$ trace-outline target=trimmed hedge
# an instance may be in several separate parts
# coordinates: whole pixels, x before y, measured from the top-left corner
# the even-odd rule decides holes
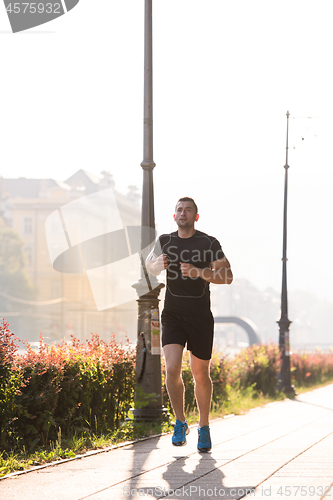
[[[62,342],[57,346],[44,344],[41,337],[38,351],[34,352],[26,341],[26,354],[17,355],[18,341],[8,328],[8,324],[4,320],[0,327],[0,450],[16,447],[33,449],[37,444],[45,446],[56,440],[60,427],[63,439],[77,431],[91,430],[106,433],[116,429],[124,418],[133,401],[135,370],[135,351],[128,346],[117,344],[113,338],[107,343],[99,339],[98,335],[92,333],[91,341],[81,342],[73,337],[71,343]]]
[[[297,386],[309,387],[313,385],[330,381],[333,377],[333,353],[331,349],[329,353],[324,353],[319,350],[315,352],[309,353],[293,353],[291,357],[291,371],[293,383]]]

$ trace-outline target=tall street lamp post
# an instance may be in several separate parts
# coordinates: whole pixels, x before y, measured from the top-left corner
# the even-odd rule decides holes
[[[287,393],[296,393],[292,385],[291,385],[290,362],[290,350],[289,327],[291,323],[288,317],[288,307],[287,284],[287,204],[288,182],[288,171],[289,167],[288,162],[288,148],[289,120],[290,113],[287,110],[287,125],[286,148],[285,178],[284,199],[284,212],[283,235],[283,256],[282,260],[283,264],[282,275],[281,310],[281,317],[278,322],[279,326],[279,345],[282,363],[279,380],[279,389],[284,391]]]
[[[148,274],[146,269],[143,254],[143,250],[148,248],[152,240],[152,232],[155,236],[153,177],[153,170],[155,166],[153,159],[153,101],[152,94],[153,84],[152,45],[152,0],[145,0],[144,85],[144,135],[143,160],[141,164],[143,171],[143,182],[141,228],[141,277],[138,282],[132,285],[137,290],[138,296],[138,327],[136,373],[137,388],[135,394],[136,408],[131,410],[135,421],[160,421],[166,416],[167,411],[162,404],[161,363],[160,354],[159,317],[159,293],[164,284],[158,282],[154,276]],[[145,293],[148,285],[149,293]]]

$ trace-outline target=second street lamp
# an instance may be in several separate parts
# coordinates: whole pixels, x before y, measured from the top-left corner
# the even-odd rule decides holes
[[[283,261],[282,278],[281,305],[281,316],[278,322],[279,326],[279,345],[282,363],[279,380],[279,389],[284,391],[287,393],[295,393],[295,391],[291,384],[290,361],[290,348],[289,327],[291,323],[288,317],[288,306],[287,283],[287,206],[288,184],[288,171],[289,167],[288,162],[288,152],[289,118],[290,114],[287,110],[287,125],[286,148],[285,178],[284,197],[284,212],[283,235],[283,252],[282,263]]]

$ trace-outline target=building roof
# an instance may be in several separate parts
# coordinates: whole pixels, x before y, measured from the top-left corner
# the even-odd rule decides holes
[[[63,190],[66,197],[69,191],[72,191],[74,197],[91,194],[97,191],[115,187],[115,185],[112,174],[106,171],[101,172],[102,176],[101,178],[82,169],[80,169],[64,182],[51,179],[30,179],[23,177],[15,179],[8,179],[0,177],[0,200],[4,201],[9,198],[13,199],[17,198],[28,199],[34,199],[49,198],[49,189],[57,188]],[[121,204],[124,212],[128,211],[131,212],[134,206],[139,210],[139,202],[140,196],[138,190],[135,186],[129,186],[129,192],[125,195],[114,190],[117,202]]]
[[[40,197],[41,190],[49,189],[53,187],[59,186],[63,189],[70,189],[70,187],[52,179],[29,179],[22,177],[15,179],[8,179],[2,178],[0,181],[0,196],[5,198],[9,197],[36,198]]]
[[[59,181],[52,179],[31,179],[24,177],[13,179],[0,178],[0,198],[5,198],[9,197],[14,198],[18,197],[25,198],[39,198],[43,192],[51,188],[58,187],[66,191],[73,190],[80,188],[84,188],[85,193],[88,194],[100,189],[102,181],[102,179],[82,169],[80,169],[65,181]]]
[[[101,183],[102,179],[82,169],[80,169],[65,181],[65,183],[70,185],[74,189],[80,188],[84,187],[86,192],[86,193],[90,193],[99,189],[99,184]]]

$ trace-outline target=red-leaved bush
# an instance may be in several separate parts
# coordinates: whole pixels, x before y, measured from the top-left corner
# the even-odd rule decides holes
[[[31,349],[30,344],[26,342],[26,352],[21,356],[15,355],[13,346],[6,341],[9,333],[2,330],[1,335],[1,346],[9,345],[9,354],[3,354],[1,358],[10,360],[10,373],[16,376],[15,391],[11,414],[3,415],[1,430],[1,447],[25,446],[33,449],[37,444],[45,446],[56,439],[60,426],[63,439],[77,431],[88,430],[107,433],[115,429],[126,414],[133,401],[135,370],[135,352],[127,345],[118,344],[113,337],[108,343],[101,340],[98,335],[92,333],[90,341],[81,342],[73,337],[70,343],[61,342],[57,346],[45,344],[40,336],[39,348],[36,352]],[[10,380],[8,369],[1,383],[1,397],[5,406],[8,398],[3,390]]]
[[[272,396],[276,393],[277,387],[277,375],[281,368],[281,362],[279,348],[277,345],[269,344],[270,345],[255,344],[243,350],[232,359],[229,375],[229,382],[232,387],[242,389],[253,386],[256,391],[260,392],[264,395],[268,395]]]
[[[291,357],[291,370],[292,380],[295,385],[309,386],[331,380],[333,376],[333,352],[325,353],[318,351],[311,353],[293,353]]]
[[[10,330],[7,322],[3,319],[0,325],[0,449],[7,446],[6,438],[10,432],[11,427],[17,418],[16,411],[16,398],[20,393],[20,389],[22,382],[22,374],[14,368],[18,346],[18,340]]]

